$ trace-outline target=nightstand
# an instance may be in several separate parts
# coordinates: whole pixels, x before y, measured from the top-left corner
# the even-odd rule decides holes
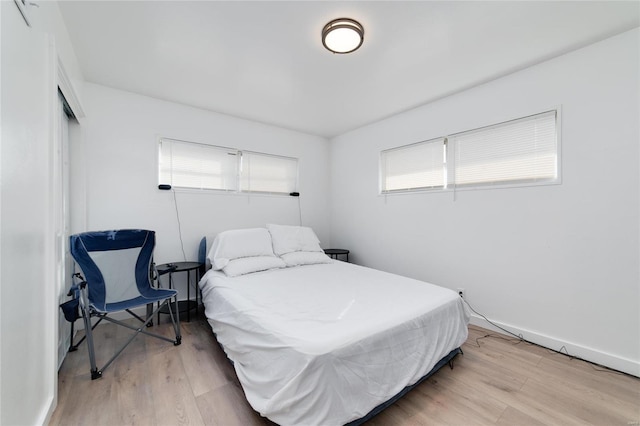
[[[345,256],[346,258],[346,262],[349,262],[349,250],[343,249],[325,249],[324,251],[327,255],[333,259],[335,259],[339,260],[339,256]]]
[[[187,322],[190,322],[190,312],[195,308],[197,316],[199,303],[198,298],[198,284],[200,277],[200,272],[202,264],[198,262],[174,262],[170,263],[164,264],[157,266],[158,274],[159,276],[167,274],[169,275],[169,288],[173,288],[173,274],[181,272],[187,272],[187,300],[178,301],[178,308],[180,313],[186,312],[187,316]],[[195,301],[190,299],[191,279],[191,272],[195,270]],[[158,313],[168,314],[168,307],[164,306]],[[171,306],[175,308],[175,301]]]

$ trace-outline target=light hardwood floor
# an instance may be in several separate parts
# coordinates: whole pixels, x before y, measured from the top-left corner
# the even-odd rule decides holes
[[[471,325],[468,341],[463,345],[464,355],[456,357],[453,370],[446,366],[370,421],[366,425],[604,425],[640,425],[640,378],[599,370],[589,363],[569,358],[538,347],[497,338],[481,338],[490,332]],[[59,372],[58,406],[50,420],[52,425],[274,425],[253,411],[245,399],[232,367],[219,347],[204,317],[182,324],[183,344],[176,347],[162,341],[144,336],[137,338],[105,372],[102,379],[90,380],[87,350],[84,344],[75,352],[68,354]],[[126,337],[129,332],[123,328],[107,324],[96,329],[98,359],[107,359],[117,342]],[[169,336],[172,330],[170,323],[163,322],[153,328]]]

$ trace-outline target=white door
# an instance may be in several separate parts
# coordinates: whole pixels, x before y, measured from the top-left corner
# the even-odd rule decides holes
[[[71,286],[72,259],[69,250],[69,166],[69,117],[63,96],[59,93],[57,114],[58,118],[58,138],[54,145],[53,175],[54,179],[53,197],[55,221],[55,231],[56,239],[55,243],[56,283],[59,304],[69,300],[67,294]],[[71,335],[71,325],[64,317],[63,313],[59,309],[58,314],[58,367],[60,366],[70,345]]]

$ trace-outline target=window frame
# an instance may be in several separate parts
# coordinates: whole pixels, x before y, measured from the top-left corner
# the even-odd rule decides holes
[[[391,148],[380,151],[379,158],[379,194],[383,195],[392,194],[427,191],[441,190],[446,188],[448,179],[447,168],[448,150],[446,137],[439,137],[435,138],[413,143],[406,145]],[[439,142],[443,143],[443,161],[442,165],[443,169],[443,176],[442,185],[425,186],[408,188],[394,189],[389,190],[385,189],[385,181],[387,177],[383,172],[384,169],[386,171],[384,155],[388,153],[420,147],[420,146],[434,144]]]
[[[293,192],[298,192],[299,178],[299,158],[279,155],[247,150],[239,151],[240,154],[238,176],[239,174],[238,187],[238,192],[242,193],[246,193],[268,195],[288,195]],[[296,169],[295,174],[295,181],[292,190],[286,192],[272,191],[246,190],[242,189],[244,176],[243,176],[244,154],[280,159],[289,161],[294,160]],[[250,179],[250,174],[248,178]]]
[[[267,156],[267,157],[284,159],[288,161],[294,160],[296,169],[295,175],[294,192],[299,192],[299,167],[300,161],[298,157],[284,156],[276,154],[245,150],[197,142],[187,141],[179,139],[167,137],[158,137],[157,146],[157,174],[158,184],[170,184],[173,190],[181,192],[211,193],[245,195],[289,196],[291,192],[263,191],[242,190],[243,177],[242,162],[243,154],[248,154],[258,156]],[[233,189],[215,188],[208,188],[174,185],[173,182],[162,182],[162,145],[163,141],[176,142],[200,147],[206,149],[225,151],[236,156],[234,168],[235,169],[234,176],[235,187]]]
[[[158,184],[170,184],[172,188],[181,191],[185,190],[201,192],[202,191],[216,191],[226,193],[232,193],[237,192],[238,186],[238,160],[239,152],[237,149],[194,142],[187,141],[173,138],[159,137],[157,145],[158,154],[157,171]],[[229,189],[221,188],[208,188],[189,186],[182,186],[174,183],[172,178],[170,182],[163,182],[162,156],[163,157],[162,149],[163,140],[172,143],[171,149],[173,149],[173,142],[185,145],[190,145],[192,148],[199,147],[206,150],[227,152],[227,154],[236,156],[233,177],[234,183],[234,187]],[[168,157],[173,161],[173,154],[171,153]]]
[[[426,141],[414,143],[386,149],[380,151],[379,178],[379,185],[378,196],[405,194],[426,193],[434,193],[496,189],[557,185],[562,184],[562,143],[561,139],[562,117],[561,105],[548,109],[508,119],[500,122],[461,131],[430,139],[428,141],[442,140],[445,145],[446,161],[443,167],[446,174],[446,182],[444,187],[425,188],[384,191],[382,184],[384,179],[381,156],[383,152],[412,146]],[[546,114],[555,112],[556,165],[556,175],[555,179],[536,180],[535,178],[516,181],[500,181],[488,183],[477,182],[460,185],[455,183],[456,163],[456,150],[452,139],[458,135],[493,128],[513,122]]]

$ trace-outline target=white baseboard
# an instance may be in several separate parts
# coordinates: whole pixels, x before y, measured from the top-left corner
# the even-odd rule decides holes
[[[524,339],[553,350],[559,351],[563,346],[567,351],[570,355],[598,364],[638,377],[640,377],[640,362],[611,354],[590,348],[574,343],[559,340],[553,337],[492,320],[495,324],[508,330],[517,335],[522,335]],[[488,329],[497,333],[506,334],[501,330],[495,327],[479,316],[475,314],[471,314],[470,323],[477,326]]]
[[[47,400],[43,406],[39,416],[38,417],[39,420],[34,424],[43,424],[45,425],[49,423],[57,405],[57,398],[52,395],[49,399],[48,397]],[[57,381],[57,374],[56,379]]]

